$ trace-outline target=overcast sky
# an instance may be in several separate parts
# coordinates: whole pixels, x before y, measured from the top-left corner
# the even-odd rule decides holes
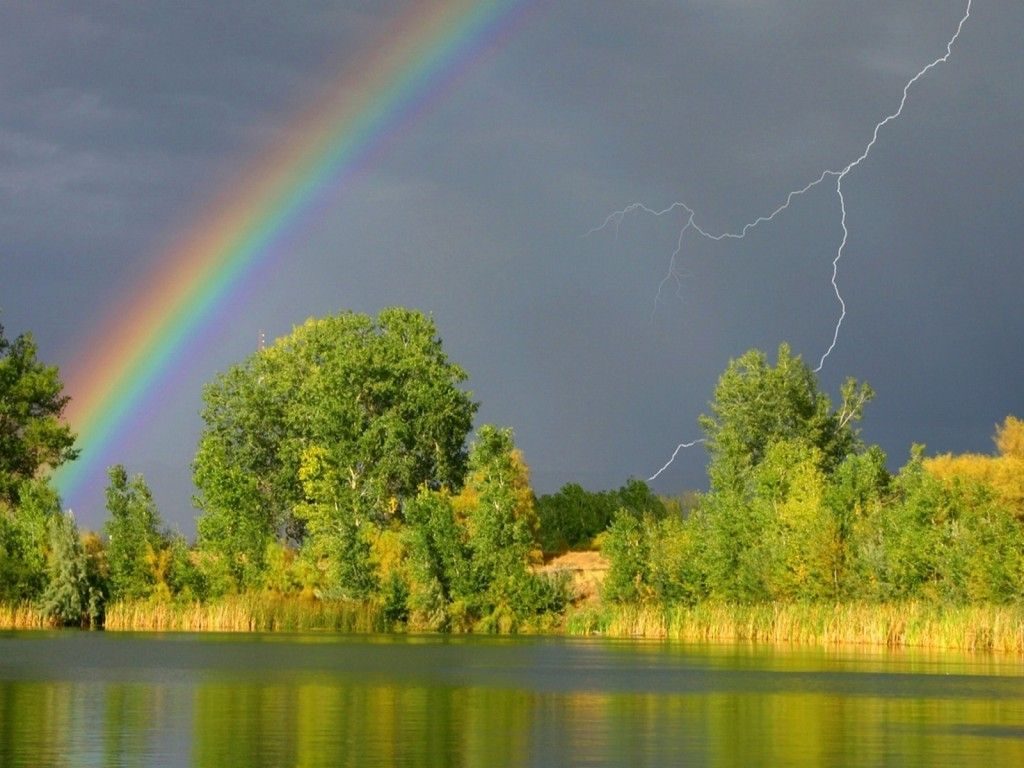
[[[200,431],[201,384],[255,350],[261,328],[272,340],[309,316],[406,304],[433,313],[450,356],[468,370],[481,421],[513,426],[542,493],[574,480],[596,490],[653,473],[680,442],[700,435],[696,424],[727,361],[754,346],[773,352],[785,340],[814,365],[830,343],[840,308],[829,281],[841,230],[835,185],[827,181],[740,242],[684,238],[677,273],[654,303],[685,217],[632,215],[618,227],[584,236],[610,213],[636,200],[657,209],[684,200],[707,230],[737,230],[831,167],[841,168],[862,153],[877,122],[897,107],[906,80],[942,53],[964,10],[963,0],[808,2],[804,0],[563,0],[539,4],[521,28],[390,146],[357,181],[330,197],[295,237],[277,268],[264,271],[224,326],[208,329],[172,388],[112,457],[149,480],[165,520],[189,535],[194,531],[189,467]],[[0,4],[0,319],[9,335],[33,331],[45,361],[65,366],[88,345],[105,313],[139,291],[162,248],[270,146],[325,85],[351,68],[408,2],[40,2]],[[991,451],[993,426],[1011,412],[1024,417],[1024,287],[1022,189],[1024,174],[1024,3],[977,0],[950,59],[914,85],[902,116],[882,130],[870,156],[844,179],[849,241],[837,275],[848,313],[821,380],[833,397],[846,376],[868,380],[878,393],[863,424],[865,439],[882,444],[895,469],[916,441],[934,451]],[[704,487],[705,454],[685,451],[653,485],[662,493]],[[103,521],[101,487],[76,503],[80,522],[95,529]]]

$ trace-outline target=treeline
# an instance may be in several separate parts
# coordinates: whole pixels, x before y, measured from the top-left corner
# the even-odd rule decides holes
[[[886,456],[878,446],[866,445],[854,428],[872,394],[868,387],[849,380],[835,409],[821,392],[811,370],[783,345],[774,368],[755,350],[732,362],[719,381],[709,416],[701,417],[709,456],[709,488],[689,516],[616,514],[604,538],[604,549],[612,564],[604,594],[610,603],[694,606],[703,603],[895,603],[917,601],[947,605],[1020,603],[1024,598],[1024,421],[1009,416],[996,432],[997,456],[925,457],[922,446],[914,446],[906,464],[893,475],[886,468]]]
[[[29,335],[14,344],[27,354],[2,358],[5,411],[25,411],[24,423],[10,430],[9,442],[25,444],[39,433],[60,433],[60,448],[19,469],[4,456],[8,493],[0,510],[0,602],[34,608],[44,622],[101,625],[107,607],[128,603],[204,602],[246,593],[373,605],[386,624],[438,630],[508,631],[551,623],[564,610],[568,595],[564,582],[536,574],[538,523],[528,472],[509,430],[484,425],[469,447],[467,439],[477,406],[459,386],[466,374],[446,358],[431,318],[406,309],[390,309],[375,318],[349,313],[307,322],[285,338],[222,375],[205,389],[204,429],[193,466],[200,512],[196,544],[165,532],[146,482],[117,465],[110,470],[104,535],[80,534],[46,479],[46,470],[74,457],[71,434],[59,420],[65,403],[55,369],[37,362]],[[46,408],[24,396],[22,383],[42,376],[48,383]]]
[[[262,628],[316,626],[447,631],[546,631],[562,625],[575,610],[569,581],[541,571],[543,556],[599,547],[609,564],[593,628],[607,628],[614,612],[658,611],[663,616],[706,606],[881,604],[1017,604],[1024,598],[1024,423],[1010,416],[996,431],[997,455],[928,458],[915,446],[906,465],[893,475],[880,448],[864,443],[857,426],[873,394],[869,386],[849,380],[834,407],[808,366],[783,344],[774,365],[756,349],[729,363],[701,422],[708,458],[709,491],[666,500],[635,479],[616,491],[590,492],[573,483],[537,499],[510,430],[485,425],[469,438],[477,405],[461,387],[467,374],[446,357],[432,319],[409,309],[388,309],[375,318],[349,313],[310,321],[210,382],[204,391],[203,430],[193,465],[199,533],[193,543],[166,531],[144,480],[119,465],[111,468],[106,496],[107,520],[101,533],[80,533],[47,480],[49,470],[75,458],[74,437],[60,418],[66,402],[56,370],[37,361],[30,335],[0,344],[0,621],[5,624],[102,625],[108,612],[115,626]]]

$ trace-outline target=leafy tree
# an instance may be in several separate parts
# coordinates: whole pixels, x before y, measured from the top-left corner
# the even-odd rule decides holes
[[[819,390],[815,373],[784,344],[779,347],[776,365],[770,367],[763,353],[753,349],[730,363],[717,384],[710,414],[701,417],[711,459],[709,469],[710,490],[695,517],[707,586],[713,596],[730,601],[745,602],[774,599],[819,599],[836,596],[840,590],[840,573],[845,567],[845,540],[850,525],[840,499],[829,496],[830,480],[843,464],[864,451],[854,426],[872,395],[870,388],[851,379],[843,385],[841,406],[833,411],[828,396]]]
[[[105,618],[106,603],[109,597],[109,571],[106,557],[107,553],[102,536],[90,531],[81,536],[81,540],[85,563],[87,606],[86,611],[89,625],[93,627],[102,626]]]
[[[656,521],[649,516],[644,520],[650,558],[650,566],[645,575],[646,580],[658,601],[664,604],[694,605],[706,596],[706,578],[700,567],[700,554],[701,543],[697,536],[697,530],[690,520],[684,520],[678,516],[668,516]]]
[[[470,454],[470,473],[464,498],[471,498],[474,503],[468,514],[469,541],[478,581],[493,587],[506,578],[513,578],[533,560],[539,559],[535,538],[538,525],[527,467],[515,447],[511,430],[485,425],[479,430]]]
[[[666,514],[665,506],[643,481],[632,478],[621,489],[598,492],[591,492],[574,483],[567,484],[554,494],[542,496],[537,501],[537,510],[539,521],[539,537],[544,552],[562,552],[568,549],[591,546],[595,537],[607,528],[618,510],[624,509],[640,518],[650,514],[660,518]]]
[[[47,579],[47,562],[46,555],[49,548],[49,519],[60,515],[60,500],[56,492],[46,479],[23,480],[17,492],[20,501],[17,510],[6,508],[0,503],[0,600],[15,602],[37,599],[46,587]]]
[[[51,516],[48,521],[50,549],[48,561],[48,584],[41,601],[44,613],[61,625],[76,625],[84,623],[90,612],[90,599],[87,557],[73,517],[68,513]]]
[[[942,563],[946,546],[943,536],[951,517],[941,483],[925,471],[923,464],[923,446],[913,446],[910,459],[893,480],[892,496],[875,510],[875,514],[863,522],[856,538],[855,553],[861,575],[860,584],[863,598],[886,601],[917,598],[938,599],[942,593]]]
[[[772,444],[754,473],[754,493],[751,503],[760,508],[758,513],[765,522],[760,540],[753,545],[758,557],[763,598],[778,600],[813,600],[830,599],[836,596],[835,571],[841,558],[843,545],[836,519],[824,502],[827,486],[818,451],[801,440],[784,440]]]
[[[78,452],[73,446],[75,438],[69,427],[60,420],[69,398],[62,394],[62,384],[56,367],[46,365],[37,360],[37,347],[31,335],[26,333],[8,341],[0,325],[0,504],[17,508],[22,482],[36,478],[40,470],[46,467],[55,468],[77,456]]]
[[[332,462],[330,452],[319,446],[312,446],[304,453],[299,472],[307,500],[296,504],[294,516],[303,522],[306,533],[305,554],[315,562],[323,564],[326,571],[325,587],[321,594],[335,597],[366,598],[377,586],[377,575],[372,564],[370,532],[373,525],[369,510],[362,504],[351,485],[347,486],[338,469]]]
[[[565,587],[532,572],[529,566],[542,560],[537,540],[538,523],[527,465],[515,446],[511,430],[485,425],[479,431],[470,451],[469,462],[470,469],[464,489],[454,500],[455,513],[465,527],[471,568],[470,613],[480,616],[477,628],[486,631],[510,631],[532,617],[558,609],[565,602]]]
[[[873,525],[883,505],[889,503],[891,478],[886,466],[886,454],[877,446],[871,446],[862,453],[847,456],[828,480],[823,501],[832,519],[834,538],[827,566],[831,571],[831,599],[844,599],[871,594],[872,590],[865,587],[873,581],[875,575],[858,569],[856,554],[858,536]]]
[[[981,483],[989,487],[996,497],[1015,513],[1020,520],[1024,521],[1024,421],[1009,415],[1003,423],[997,427],[994,439],[999,455],[964,454],[958,455],[946,454],[924,460],[923,465],[928,472],[941,480],[948,486],[960,481],[967,481]]]
[[[1024,459],[1024,421],[1011,415],[1006,417],[1002,425],[998,425],[995,437],[995,442],[1000,455],[1009,458]]]
[[[158,581],[158,570],[166,571],[155,567],[161,562],[161,553],[165,546],[164,538],[159,531],[160,519],[150,491],[142,476],[137,475],[129,479],[124,466],[119,464],[110,468],[108,474],[110,481],[106,491],[107,508],[111,516],[105,527],[109,542],[107,556],[110,584],[110,597],[114,600],[126,600],[145,599],[153,593]]]
[[[458,488],[466,470],[465,442],[476,406],[459,386],[467,374],[445,356],[432,319],[412,310],[397,308],[383,310],[376,319],[352,312],[308,321],[280,341],[224,374],[205,389],[204,430],[193,467],[200,509],[199,536],[201,547],[223,554],[239,584],[257,584],[268,540],[285,533],[332,558],[353,556],[357,572],[364,549],[357,532],[366,521],[380,523],[402,516],[402,506],[421,486]],[[369,584],[356,572],[338,581],[345,589],[364,590]]]
[[[915,446],[910,459],[894,479],[892,496],[856,527],[852,550],[861,575],[859,596],[878,600],[921,599],[948,603],[1018,601],[1024,596],[1024,531],[1013,508],[989,484],[969,476],[948,478],[938,477],[928,468],[931,460],[923,458],[923,447]]]
[[[605,599],[618,603],[654,602],[662,604],[678,604],[693,605],[706,595],[705,579],[700,567],[698,530],[694,524],[677,516],[658,518],[651,514],[640,517],[622,508],[615,516],[607,532],[602,538],[602,552],[609,560],[609,569],[602,588]]]
[[[615,516],[602,543],[602,551],[609,561],[609,570],[602,587],[604,598],[614,602],[644,602],[654,595],[650,585],[652,564],[649,538],[646,534],[643,520],[620,509]]]
[[[440,630],[451,628],[451,606],[456,603],[463,607],[472,602],[474,585],[467,527],[459,524],[450,495],[444,491],[431,491],[424,488],[406,507],[406,525],[404,536],[408,552],[410,625],[414,628]]]
[[[167,541],[168,564],[167,581],[169,589],[173,597],[180,601],[187,602],[203,600],[210,595],[210,591],[202,573],[195,563],[195,554],[189,547],[184,537],[179,534],[172,534]]]
[[[719,380],[710,406],[711,414],[699,417],[710,456],[709,476],[712,491],[743,489],[750,473],[764,458],[771,445],[781,440],[802,440],[820,453],[822,470],[830,474],[846,456],[858,451],[861,446],[854,424],[861,419],[864,406],[874,395],[869,386],[849,379],[843,384],[841,403],[838,409],[832,410],[828,396],[819,390],[815,374],[799,356],[794,356],[785,343],[778,350],[776,366],[771,367],[762,351],[751,350],[729,364]]]

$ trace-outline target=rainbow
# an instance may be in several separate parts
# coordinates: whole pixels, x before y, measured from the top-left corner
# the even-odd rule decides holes
[[[204,217],[174,239],[157,260],[158,266],[124,304],[116,308],[86,344],[90,354],[69,365],[66,390],[72,399],[65,416],[79,437],[80,458],[57,471],[55,481],[66,505],[86,488],[101,484],[112,447],[144,413],[146,403],[216,314],[243,287],[245,280],[274,257],[275,245],[306,220],[317,202],[341,189],[445,94],[482,58],[503,44],[541,0],[416,0],[357,65],[344,71],[311,109],[286,127],[278,144],[258,159],[227,188],[228,192]]]

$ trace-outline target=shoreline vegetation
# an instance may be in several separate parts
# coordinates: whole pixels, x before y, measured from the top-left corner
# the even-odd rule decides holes
[[[1024,654],[1024,606],[990,605],[945,606],[918,602],[886,604],[810,604],[778,603],[747,605],[709,604],[690,606],[610,605],[591,602],[568,610],[559,624],[520,628],[518,634],[625,639],[651,639],[701,643],[747,642],[757,644],[796,645],[827,647],[854,645],[894,649],[923,649]],[[379,633],[408,631],[389,623],[381,607],[370,602],[324,601],[299,596],[238,595],[207,603],[118,602],[108,607],[104,629],[109,632],[308,632]],[[0,605],[0,630],[57,629],[57,625],[29,604],[17,606]]]
[[[431,317],[394,307],[374,318],[350,312],[311,321],[219,376],[204,389],[203,430],[192,466],[198,515],[194,542],[166,531],[145,480],[119,464],[110,468],[103,531],[81,531],[52,484],[52,470],[78,456],[74,434],[60,418],[67,401],[56,369],[37,362],[31,335],[0,343],[0,629],[90,627],[116,631],[511,633],[725,642],[932,648],[1024,654],[1024,421],[1009,415],[996,429],[994,455],[925,456],[924,446],[912,446],[909,460],[894,472],[880,447],[862,441],[858,425],[874,393],[867,384],[847,379],[834,406],[807,363],[781,344],[774,365],[757,349],[729,362],[700,421],[707,458],[708,491],[660,497],[640,480],[597,493],[570,482],[555,493],[537,496],[511,429],[482,424],[469,438],[478,405],[462,387],[467,372],[447,358]]]

